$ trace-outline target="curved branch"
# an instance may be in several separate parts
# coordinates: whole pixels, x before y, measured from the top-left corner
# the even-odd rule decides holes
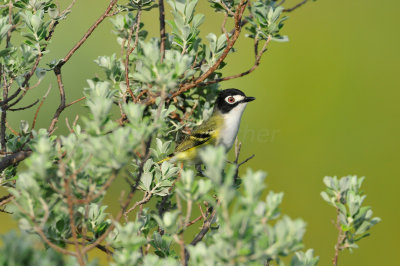
[[[224,81],[233,79],[237,78],[242,77],[251,73],[258,67],[263,54],[267,49],[267,47],[269,43],[271,40],[271,36],[269,36],[264,45],[261,51],[257,54],[255,62],[253,66],[248,70],[244,72],[230,76],[217,79],[213,80],[200,84],[202,86],[206,86],[212,84],[218,83]]]
[[[19,111],[31,108],[32,107],[38,103],[39,101],[39,99],[36,100],[36,101],[31,104],[24,107],[16,108],[10,108],[7,110],[12,111]]]
[[[238,6],[234,16],[235,22],[235,28],[232,37],[229,41],[221,56],[217,60],[209,69],[198,78],[194,81],[190,83],[183,84],[180,89],[170,97],[173,98],[183,93],[192,88],[196,87],[200,84],[207,78],[216,70],[226,57],[227,55],[234,45],[240,34],[242,28],[242,24],[241,19],[242,17],[248,2],[247,0],[241,0]]]
[[[109,13],[113,8],[116,4],[118,0],[112,0],[105,11],[96,21],[88,30],[81,39],[67,54],[62,61],[61,60],[58,66],[60,67],[66,63],[72,56],[82,45],[99,25],[108,15]]]
[[[307,3],[308,0],[303,0],[303,1],[297,4],[291,8],[284,9],[283,12],[291,12],[295,10],[303,5]]]
[[[5,157],[0,161],[0,172],[4,170],[8,167],[14,164],[16,164],[30,156],[32,153],[32,151],[20,151]]]

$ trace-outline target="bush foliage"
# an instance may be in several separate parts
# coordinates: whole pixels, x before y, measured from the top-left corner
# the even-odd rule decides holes
[[[20,235],[13,232],[3,236],[0,265],[53,265],[98,264],[97,260],[88,260],[88,253],[97,248],[106,254],[113,265],[255,265],[284,264],[282,257],[292,265],[316,265],[319,260],[311,249],[304,251],[302,241],[306,225],[303,220],[281,215],[280,206],[284,194],[269,191],[265,199],[265,173],[249,170],[239,178],[238,170],[249,158],[239,163],[240,144],[236,144],[235,161],[228,164],[224,149],[217,147],[208,147],[200,152],[205,169],[202,176],[189,164],[156,163],[172,151],[177,140],[209,116],[221,82],[249,74],[257,68],[271,41],[288,41],[281,31],[287,18],[285,14],[295,10],[308,1],[301,1],[294,7],[284,8],[285,1],[259,0],[209,0],[210,12],[216,12],[223,18],[222,33],[209,33],[204,41],[199,37],[200,27],[207,16],[195,12],[198,0],[166,0],[149,0],[111,1],[97,21],[63,58],[54,60],[47,47],[59,25],[68,19],[68,14],[74,10],[74,1],[62,10],[55,0],[3,0],[0,9],[0,69],[2,93],[0,130],[1,152],[1,184],[11,193],[0,199],[1,210],[19,221]],[[335,178],[325,177],[327,189],[321,197],[337,209],[338,236],[334,265],[340,250],[356,248],[356,242],[367,235],[369,230],[380,218],[373,218],[371,208],[362,206],[361,178],[353,177]],[[104,73],[104,78],[90,78],[81,98],[68,103],[66,99],[69,89],[64,87],[62,69],[101,22],[110,20],[122,53],[98,56],[95,62]],[[56,75],[60,100],[47,128],[34,128],[42,105],[47,96],[25,107],[19,103],[45,78],[52,74]],[[224,62],[242,32],[254,40],[255,63],[251,68],[232,76],[223,76],[221,69],[228,67]],[[79,102],[87,106],[87,115],[67,124],[70,132],[64,135],[57,135],[56,127],[62,111]],[[112,214],[107,212],[104,197],[116,178],[125,179],[127,191],[121,195],[119,212]],[[144,13],[154,9],[159,9],[160,36],[149,36],[142,21]],[[18,131],[7,125],[7,112],[30,109],[35,110],[33,117],[21,122]],[[165,11],[171,12],[172,20],[165,20]],[[226,29],[227,20],[233,22],[233,29]]]

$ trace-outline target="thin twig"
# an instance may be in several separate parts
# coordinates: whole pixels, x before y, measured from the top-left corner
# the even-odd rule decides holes
[[[227,18],[228,20],[228,15],[226,12],[224,15],[224,19],[222,24],[221,27],[221,31],[225,34],[227,42],[229,39],[229,35],[225,27],[226,26]]]
[[[52,119],[48,132],[54,132],[55,127],[62,112],[65,108],[66,107],[65,102],[66,102],[65,95],[64,85],[63,85],[61,73],[61,69],[60,67],[56,67],[54,70],[54,72],[57,78],[57,82],[59,90],[60,98],[60,102],[59,106],[55,112]]]
[[[6,133],[5,135],[6,128],[6,124],[7,112],[8,106],[5,104],[1,109],[1,115],[0,136],[1,150],[2,152],[6,152]],[[2,67],[1,71],[0,69],[2,75],[3,81],[3,100],[6,101],[7,101],[8,95],[8,86],[6,78],[6,75]]]
[[[250,160],[255,157],[255,154],[252,155],[240,163],[238,164],[238,168],[239,167],[244,164],[248,162]]]
[[[150,192],[146,192],[142,200],[138,201],[129,209],[125,212],[124,213],[125,220],[128,221],[128,214],[132,211],[137,207],[142,205],[148,202],[151,198],[152,197],[152,193]]]
[[[235,14],[232,10],[228,8],[224,2],[225,1],[221,1],[218,3],[222,5],[221,6],[225,9],[226,13],[232,16],[235,16]]]
[[[303,1],[290,8],[284,9],[283,12],[291,12],[295,10],[303,5],[307,3],[308,0],[303,0]]]
[[[32,107],[38,103],[39,101],[39,99],[36,100],[36,101],[31,104],[24,107],[16,108],[10,108],[7,110],[12,111],[19,111],[28,109]]]
[[[8,123],[6,120],[6,124],[5,122],[7,128],[8,128],[14,135],[19,136],[21,135],[13,129]]]
[[[199,86],[206,86],[212,84],[218,83],[220,82],[229,80],[237,78],[242,77],[251,73],[259,66],[263,54],[266,50],[268,45],[271,40],[271,36],[270,35],[264,44],[264,45],[261,51],[259,51],[254,64],[250,69],[244,72],[230,76],[226,77],[220,78],[203,83],[199,84]]]
[[[215,209],[208,219],[204,221],[201,231],[199,232],[191,242],[190,244],[192,245],[196,245],[198,243],[202,240],[209,230],[211,226],[213,220],[216,214],[216,210]]]
[[[42,106],[50,91],[52,86],[50,85],[52,84],[50,84],[48,89],[44,96],[43,96],[41,101],[35,113],[34,118],[32,124],[32,128],[31,126],[32,130],[33,130],[35,126],[38,114]]]
[[[131,97],[133,102],[136,102],[136,99],[130,87],[129,74],[129,57],[136,47],[138,43],[139,37],[140,24],[141,16],[141,9],[138,9],[136,17],[136,26],[135,39],[134,44],[132,48],[130,48],[131,41],[135,24],[134,24],[130,30],[129,36],[128,39],[126,56],[125,61],[125,79],[127,90],[129,93]]]
[[[4,206],[10,202],[15,198],[12,194],[9,194],[1,198],[0,199],[0,207]]]
[[[96,21],[88,30],[84,35],[67,54],[64,58],[59,64],[60,67],[66,63],[72,56],[82,45],[89,37],[93,32],[106,17],[113,8],[117,2],[119,0],[112,0],[105,11]]]
[[[80,98],[69,103],[65,105],[65,109],[66,108],[70,106],[83,100],[86,99],[86,96],[84,96]]]
[[[165,52],[165,43],[166,39],[165,22],[165,13],[164,2],[163,0],[159,0],[159,10],[160,36],[161,43],[160,44],[161,61],[162,63],[164,58]]]

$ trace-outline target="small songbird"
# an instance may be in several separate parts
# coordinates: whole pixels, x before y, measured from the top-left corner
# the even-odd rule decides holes
[[[179,161],[188,161],[197,164],[199,161],[198,151],[207,145],[222,145],[228,153],[234,142],[238,132],[242,115],[245,108],[248,102],[255,100],[255,97],[248,97],[241,91],[237,89],[228,89],[220,91],[215,103],[213,112],[211,117],[200,125],[192,130],[191,134],[184,137],[177,145],[174,152],[158,163],[161,163],[168,160],[172,163]]]

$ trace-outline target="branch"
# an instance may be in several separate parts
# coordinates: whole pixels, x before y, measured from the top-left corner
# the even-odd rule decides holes
[[[56,111],[51,122],[50,126],[48,130],[49,133],[54,131],[56,123],[58,122],[59,117],[64,109],[66,108],[65,101],[65,93],[64,86],[62,81],[61,72],[61,67],[59,67],[57,66],[54,70],[55,75],[56,73],[57,80],[60,96],[60,102],[59,106]]]
[[[112,0],[105,11],[88,30],[81,39],[67,54],[64,59],[60,61],[54,69],[54,72],[56,76],[60,94],[60,104],[55,113],[51,122],[50,126],[48,130],[49,134],[54,132],[56,124],[63,110],[67,107],[65,103],[65,92],[61,76],[61,68],[74,54],[85,42],[93,32],[106,17],[116,4],[118,0]]]
[[[0,199],[0,207],[4,206],[5,208],[5,205],[12,201],[12,200],[16,197],[11,194],[10,194],[5,196],[1,198]],[[4,211],[4,208],[3,209]]]
[[[25,159],[29,156],[31,155],[32,151],[20,151],[5,157],[0,161],[0,172],[4,171],[5,169],[11,165],[16,164]]]
[[[0,136],[1,150],[2,152],[6,152],[6,133],[5,135],[6,127],[6,122],[7,110],[8,106],[7,105],[3,105],[5,106],[2,106],[1,115]],[[8,93],[8,86],[6,78],[6,74],[3,72],[3,68],[0,69],[4,85],[3,90],[3,98],[6,102],[7,101]]]
[[[65,108],[69,107],[70,106],[83,100],[86,99],[86,96],[84,96],[82,97],[67,104],[66,104]]]
[[[258,52],[254,65],[248,70],[241,73],[230,76],[217,79],[213,80],[200,84],[202,86],[206,86],[212,84],[218,83],[220,82],[229,80],[242,77],[251,73],[259,66],[263,54],[267,49],[267,47],[270,41],[271,41],[271,37],[270,35],[264,44],[264,45],[261,51]]]
[[[97,20],[88,30],[81,39],[67,54],[64,58],[59,64],[59,68],[60,67],[66,63],[72,56],[82,45],[99,25],[108,15],[109,13],[113,8],[116,4],[118,0],[112,0],[105,11]]]
[[[152,195],[152,193],[150,192],[146,192],[142,200],[141,200],[137,202],[129,209],[125,212],[124,213],[125,220],[128,221],[128,214],[132,211],[137,207],[146,203],[151,199]]]
[[[51,84],[50,84],[48,89],[44,96],[43,96],[41,101],[36,111],[33,119],[32,126],[31,125],[32,130],[34,129],[36,122],[37,117],[40,110],[51,89]]]
[[[216,214],[216,210],[215,209],[208,219],[204,221],[201,231],[199,232],[191,242],[190,244],[192,245],[196,245],[198,243],[202,240],[209,230],[211,226],[213,220]]]
[[[159,10],[160,36],[161,43],[160,43],[161,61],[162,62],[163,62],[165,51],[166,32],[165,29],[165,13],[164,2],[163,0],[159,0]]]
[[[234,16],[235,22],[235,28],[232,37],[228,42],[227,46],[224,50],[222,54],[212,66],[204,73],[198,78],[194,81],[190,83],[183,84],[178,91],[172,94],[171,98],[177,97],[179,95],[187,91],[188,90],[197,86],[201,83],[207,78],[216,70],[226,57],[227,55],[234,45],[240,34],[242,26],[241,19],[242,17],[248,2],[247,0],[241,0],[238,6]]]
[[[130,48],[131,38],[132,40],[133,29],[135,25],[132,26],[128,39],[126,56],[125,63],[125,79],[127,90],[129,93],[131,97],[133,102],[136,102],[136,99],[130,87],[129,80],[129,57],[136,47],[138,43],[139,37],[140,24],[141,16],[141,9],[138,9],[137,15],[136,18],[136,26],[135,39],[134,44],[132,48]]]
[[[291,12],[295,10],[303,5],[307,3],[308,0],[303,0],[303,1],[297,4],[291,8],[284,9],[283,12]]]
[[[7,110],[12,111],[19,111],[28,109],[32,107],[38,103],[39,101],[39,99],[36,100],[36,101],[31,104],[24,107],[16,108],[10,108]]]

